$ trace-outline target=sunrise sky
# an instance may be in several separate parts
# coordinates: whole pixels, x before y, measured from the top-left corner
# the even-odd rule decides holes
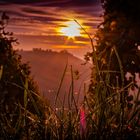
[[[6,11],[10,18],[9,24],[6,30],[14,32],[14,36],[17,37],[20,44],[18,46],[14,46],[15,49],[19,49],[30,50],[33,48],[38,48],[58,50],[66,49],[70,52],[77,56],[82,58],[85,53],[91,49],[90,42],[87,36],[80,27],[74,20],[77,20],[86,30],[93,38],[98,25],[100,24],[102,20],[101,16],[103,12],[101,7],[100,0],[22,0],[24,1],[16,0],[0,0],[0,11]]]

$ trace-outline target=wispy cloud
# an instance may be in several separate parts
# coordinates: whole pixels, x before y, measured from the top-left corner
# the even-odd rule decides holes
[[[46,2],[45,0],[36,0],[32,2],[28,0],[24,1],[24,4],[17,4],[16,0],[11,1],[9,0],[4,1],[10,3],[6,4],[1,4],[0,7],[1,11],[6,11],[10,17],[9,26],[8,25],[8,30],[14,32],[14,33],[19,40],[20,44],[19,47],[23,48],[24,49],[30,49],[33,47],[54,48],[70,48],[70,46],[73,48],[77,48],[77,49],[79,53],[79,47],[83,48],[87,48],[89,46],[88,43],[89,41],[86,35],[75,37],[75,40],[71,41],[67,41],[67,37],[58,32],[58,28],[64,27],[66,22],[75,19],[80,22],[85,29],[92,35],[94,34],[97,27],[97,25],[99,25],[102,20],[100,16],[102,12],[101,5],[99,5],[98,0],[58,0],[51,0]],[[81,34],[84,34],[83,30]]]
[[[48,6],[85,6],[89,5],[88,6],[93,4],[96,5],[94,4],[99,3],[99,0],[87,0],[89,1],[85,0],[46,0],[48,1],[44,0],[33,0],[35,1],[27,0],[22,1],[16,0],[0,0],[0,2],[7,3],[16,3],[20,4],[18,3],[23,4],[31,3],[38,4],[42,4]]]

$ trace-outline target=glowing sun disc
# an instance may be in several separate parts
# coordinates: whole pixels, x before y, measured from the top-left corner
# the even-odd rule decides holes
[[[62,27],[60,30],[61,33],[66,36],[70,38],[73,38],[77,36],[81,36],[81,32],[79,27],[75,21],[68,21],[70,22],[66,22],[65,25],[67,27]]]

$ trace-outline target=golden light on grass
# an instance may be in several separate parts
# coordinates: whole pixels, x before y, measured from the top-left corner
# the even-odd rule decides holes
[[[78,24],[74,21],[67,21],[69,22],[65,22],[64,26],[66,27],[62,27],[59,29],[59,33],[60,31],[63,35],[69,37],[67,38],[72,38],[73,39],[78,36],[81,36],[81,30]]]

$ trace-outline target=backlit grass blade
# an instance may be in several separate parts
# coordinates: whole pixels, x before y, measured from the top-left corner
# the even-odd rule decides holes
[[[28,80],[29,79],[25,78],[24,91],[24,105],[25,109],[26,109],[28,101],[27,97],[28,91]]]
[[[57,91],[55,100],[54,105],[55,108],[57,101],[60,91],[61,88],[66,74],[68,63],[66,63],[66,67],[65,65],[64,71],[62,75],[62,78],[61,78],[59,86]]]
[[[0,80],[1,80],[3,73],[3,65],[1,65],[0,68]]]

